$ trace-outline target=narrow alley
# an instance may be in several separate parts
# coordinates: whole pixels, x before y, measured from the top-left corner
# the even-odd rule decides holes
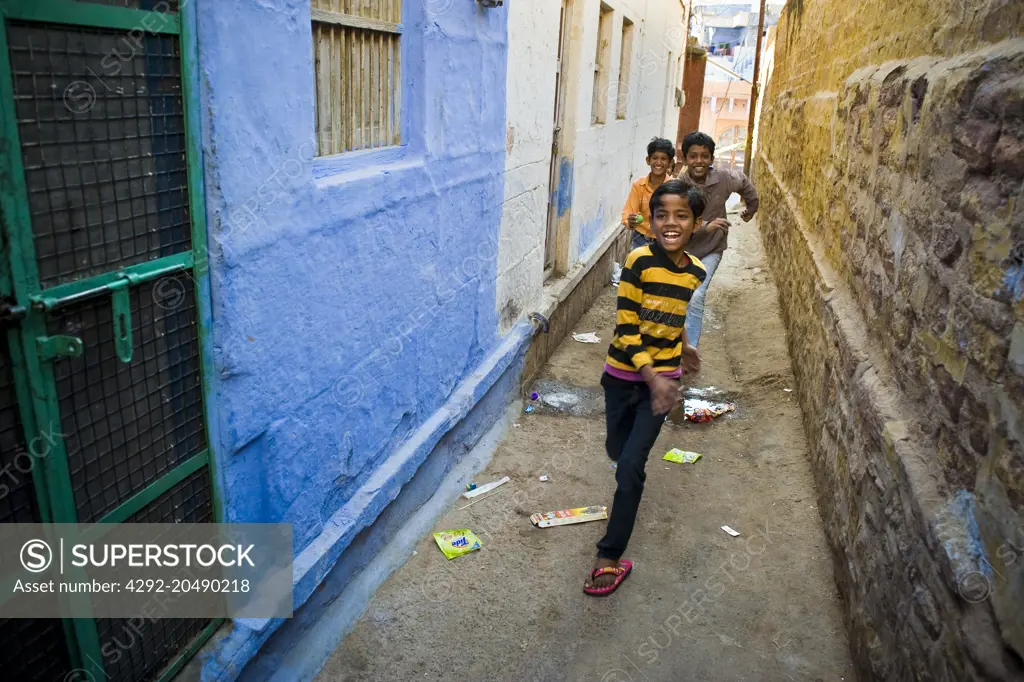
[[[428,533],[417,546],[415,555],[381,587],[360,621],[325,664],[318,681],[446,679],[503,680],[735,680],[792,681],[853,679],[846,634],[813,483],[793,382],[772,275],[762,256],[756,224],[736,221],[728,254],[716,276],[701,344],[703,369],[695,385],[718,387],[738,408],[708,424],[679,423],[675,411],[650,456],[646,489],[627,556],[637,564],[633,574],[612,598],[596,601],[581,590],[605,521],[540,530],[529,522],[531,513],[588,505],[610,504],[615,482],[602,442],[605,433],[599,380],[614,317],[616,288],[608,286],[574,331],[598,333],[601,344],[585,344],[566,337],[533,390],[579,389],[573,416],[544,407],[543,394],[531,414],[520,411],[488,467],[473,479],[480,483],[510,476],[511,483],[472,505],[460,496],[433,530],[469,528],[481,536],[482,550],[448,561]],[[674,446],[705,455],[692,466],[663,462],[659,457]],[[724,533],[723,524],[740,531],[739,538]]]
[[[1024,0],[943,0],[0,0],[0,643],[0,682],[1024,682]],[[731,404],[715,417],[689,419],[696,398]],[[605,508],[605,519],[564,512]]]

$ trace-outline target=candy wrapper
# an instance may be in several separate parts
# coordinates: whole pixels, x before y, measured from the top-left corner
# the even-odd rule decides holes
[[[544,513],[535,513],[531,515],[531,522],[539,528],[546,528],[555,526],[568,525],[606,519],[607,515],[607,506],[591,506]]]
[[[684,404],[684,415],[686,420],[697,423],[701,423],[708,422],[727,412],[735,410],[735,404],[724,402],[712,402],[700,399],[687,399]]]
[[[684,451],[674,448],[663,455],[663,460],[673,462],[673,463],[684,464],[694,463],[700,459],[702,455],[698,453],[688,451]]]
[[[435,540],[441,550],[449,560],[476,550],[479,550],[482,546],[481,542],[473,532],[467,529],[460,529],[433,533]]]

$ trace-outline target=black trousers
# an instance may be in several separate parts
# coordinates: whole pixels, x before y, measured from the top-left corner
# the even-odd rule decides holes
[[[646,478],[645,469],[648,457],[664,423],[665,415],[657,416],[652,412],[650,391],[646,383],[620,380],[605,373],[601,380],[605,395],[607,434],[606,445],[608,456],[618,463],[616,474],[617,486],[605,536],[597,543],[598,557],[617,561],[625,551],[633,529]]]

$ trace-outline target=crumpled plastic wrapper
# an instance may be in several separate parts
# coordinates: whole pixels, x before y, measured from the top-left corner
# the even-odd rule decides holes
[[[446,557],[450,560],[454,558],[480,549],[482,544],[476,535],[471,531],[467,529],[459,529],[434,533],[434,538],[439,547]]]
[[[709,422],[725,413],[734,411],[736,407],[734,403],[724,402],[716,402],[700,399],[686,399],[684,405],[684,416],[686,420],[696,423],[704,423]]]

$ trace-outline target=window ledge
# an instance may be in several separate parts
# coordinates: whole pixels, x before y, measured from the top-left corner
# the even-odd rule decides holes
[[[425,160],[422,155],[412,154],[406,145],[359,151],[323,157],[313,158],[313,176],[318,187],[325,187],[343,184],[355,180],[360,180],[375,175],[404,170],[424,166]]]
[[[348,152],[326,156],[313,157],[313,175],[318,180],[345,173],[352,170],[362,170],[370,166],[391,164],[400,162],[408,155],[408,145],[402,145],[391,146]]]

